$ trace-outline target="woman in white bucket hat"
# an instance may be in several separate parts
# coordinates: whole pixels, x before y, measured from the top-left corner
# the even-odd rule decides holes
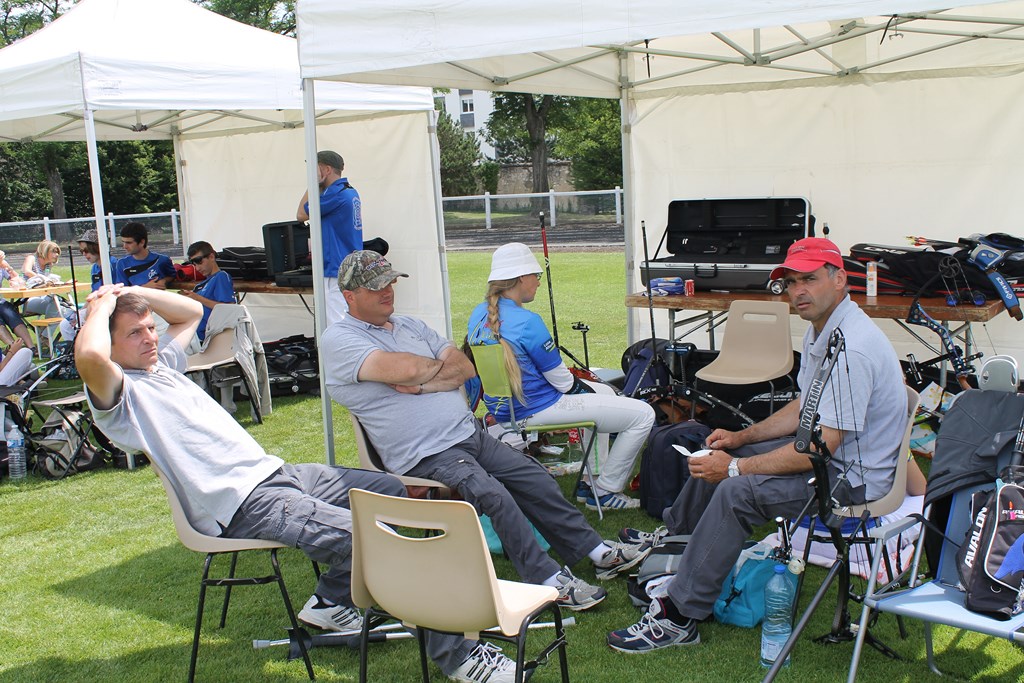
[[[623,494],[637,456],[645,441],[655,420],[653,409],[643,401],[619,396],[607,385],[580,381],[569,372],[541,317],[522,306],[534,300],[542,277],[542,269],[529,248],[522,243],[508,243],[494,251],[486,298],[471,313],[468,325],[469,344],[500,344],[504,347],[511,384],[518,389],[512,399],[515,416],[526,423],[547,424],[594,420],[599,434],[600,472],[595,482],[583,483],[576,496],[591,509],[597,509],[597,498],[605,510],[637,508],[640,501]],[[508,422],[511,415],[506,400],[484,395],[485,403],[499,421]],[[608,433],[619,433],[614,445],[608,450]]]

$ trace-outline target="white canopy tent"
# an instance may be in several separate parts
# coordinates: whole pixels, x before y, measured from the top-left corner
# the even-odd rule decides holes
[[[108,268],[108,248],[96,140],[169,139],[175,143],[179,193],[187,240],[206,239],[216,246],[263,245],[262,224],[293,219],[304,186],[305,159],[300,130],[315,119],[323,147],[338,150],[346,160],[346,172],[362,196],[365,235],[387,238],[402,269],[418,272],[417,288],[401,291],[395,307],[422,317],[439,330],[451,329],[445,302],[447,297],[433,100],[429,89],[327,83],[320,90],[320,107],[304,121],[295,40],[235,22],[184,0],[85,0],[37,33],[0,50],[0,141],[86,140],[103,267]],[[309,314],[296,296],[251,295],[246,299],[264,339],[314,330]],[[329,401],[323,402],[329,462],[334,458]],[[323,277],[314,278],[314,301],[322,330]],[[319,230],[311,231],[315,264],[322,262]]]
[[[1024,2],[963,3],[961,8],[935,11],[936,0],[851,0],[846,2],[711,0],[683,3],[648,0],[526,0],[516,3],[401,0],[389,4],[385,22],[374,0],[351,0],[342,6],[327,0],[300,0],[297,11],[302,78],[619,98],[622,102],[626,215],[627,288],[636,288],[640,220],[652,226],[652,250],[664,224],[671,199],[740,196],[805,196],[843,249],[859,242],[902,244],[907,234],[949,239],[976,232],[1020,232],[1012,213],[1024,132],[1018,124],[1024,111]],[[1024,344],[1015,323],[1003,315],[986,328],[996,348],[1024,360]],[[643,316],[631,320],[630,333],[645,334]],[[894,342],[907,338],[892,327]]]
[[[216,246],[262,245],[262,224],[292,219],[304,187],[304,156],[301,143],[302,99],[295,40],[232,21],[185,0],[83,0],[57,21],[0,51],[0,141],[87,140],[99,233],[104,236],[101,182],[95,151],[95,140],[173,139],[186,240],[207,239]],[[386,237],[396,251],[421,261],[423,252],[434,255],[417,297],[398,303],[444,330],[443,286],[436,258],[442,233],[433,225],[439,191],[432,157],[433,103],[429,89],[324,83],[317,118],[323,144],[343,154],[351,182],[363,195],[366,235]],[[312,329],[309,316],[295,297],[267,296],[246,301],[274,307],[259,323],[266,339]],[[283,299],[297,315],[281,317]]]

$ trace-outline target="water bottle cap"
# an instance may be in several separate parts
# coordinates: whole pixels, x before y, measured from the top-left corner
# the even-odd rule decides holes
[[[786,565],[780,564],[776,564],[774,567],[774,573],[779,574],[781,574],[785,572],[787,568]]]

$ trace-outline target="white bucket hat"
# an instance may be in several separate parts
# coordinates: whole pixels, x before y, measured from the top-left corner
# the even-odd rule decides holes
[[[496,249],[492,256],[491,272],[488,278],[488,282],[513,279],[524,275],[544,272],[539,263],[528,247],[521,243],[508,243]]]

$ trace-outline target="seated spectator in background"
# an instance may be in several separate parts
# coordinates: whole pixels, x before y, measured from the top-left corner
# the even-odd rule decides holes
[[[120,231],[122,246],[128,254],[118,261],[113,281],[121,284],[162,289],[166,289],[167,285],[176,275],[171,258],[148,249],[148,231],[141,222],[129,222]]]
[[[82,255],[91,265],[91,290],[96,291],[103,283],[103,279],[102,270],[100,262],[100,252],[97,231],[94,229],[89,229],[78,240],[78,244],[79,250]],[[110,262],[112,278],[115,275],[117,259],[111,256]]]
[[[62,282],[61,278],[57,275],[52,273],[52,268],[60,258],[61,248],[54,241],[44,240],[38,243],[35,253],[26,256],[23,267],[23,273],[26,283],[29,288],[40,286],[51,283],[58,284]],[[57,296],[34,296],[27,300],[23,307],[23,313],[30,315],[39,315],[49,318],[58,318],[62,316]],[[48,326],[48,333],[52,336],[57,332],[57,324]]]
[[[4,298],[0,303],[0,342],[10,345],[13,341],[16,335],[28,349],[32,349],[33,342],[26,325],[16,307]],[[9,287],[16,289],[22,289],[26,287],[24,280],[6,260],[6,254],[0,249],[0,286],[8,286],[4,281],[9,281]]]
[[[203,304],[203,315],[196,333],[200,342],[204,341],[207,323],[214,307],[219,303],[235,303],[235,295],[232,278],[218,267],[215,250],[207,241],[198,241],[189,246],[187,252],[188,260],[205,279],[190,290],[182,289],[179,293]]]
[[[220,537],[273,540],[295,548],[329,568],[320,575],[314,595],[307,601],[297,617],[304,622],[323,629],[341,631],[361,628],[362,618],[351,601],[351,513],[348,508],[348,490],[358,488],[403,497],[406,489],[397,479],[386,474],[313,463],[290,464],[268,453],[206,393],[181,373],[187,365],[183,347],[190,342],[203,311],[198,303],[168,292],[147,288],[125,288],[115,283],[88,295],[89,313],[76,346],[76,362],[96,424],[121,449],[146,453],[168,478],[182,502],[190,524],[202,533]],[[497,650],[452,634],[426,633],[427,651],[445,674],[457,681],[511,683],[514,664]],[[152,313],[160,315],[169,325],[166,334],[158,339]]]
[[[516,418],[529,424],[556,424],[593,420],[599,434],[600,474],[595,482],[582,482],[576,498],[595,510],[599,499],[602,508],[613,510],[639,508],[639,500],[628,496],[623,491],[631,477],[634,463],[650,432],[655,420],[653,408],[643,401],[618,395],[606,384],[585,382],[573,376],[564,363],[541,317],[523,307],[534,300],[541,281],[542,269],[529,248],[522,243],[508,243],[494,251],[485,300],[472,311],[468,323],[469,344],[502,344],[514,395],[511,400]],[[509,399],[484,395],[484,399],[490,412],[501,422],[510,422]],[[612,446],[608,447],[610,432],[618,434]]]
[[[640,562],[649,551],[649,546],[602,541],[577,508],[563,497],[557,483],[537,461],[489,436],[469,410],[459,388],[476,372],[466,355],[415,317],[394,315],[394,281],[406,275],[393,270],[390,263],[376,252],[360,250],[346,256],[337,277],[348,305],[348,314],[330,325],[320,338],[329,395],[358,418],[389,472],[437,480],[454,489],[480,513],[488,515],[508,557],[524,581],[558,588],[560,606],[577,611],[591,608],[607,597],[607,592],[574,576],[570,567],[584,558],[592,560],[600,578],[608,578]],[[530,525],[531,521],[567,565],[562,567],[541,549]]]
[[[24,375],[32,368],[33,353],[30,346],[26,346],[22,339],[16,339],[7,349],[0,360],[0,386],[5,387],[13,386]]]

